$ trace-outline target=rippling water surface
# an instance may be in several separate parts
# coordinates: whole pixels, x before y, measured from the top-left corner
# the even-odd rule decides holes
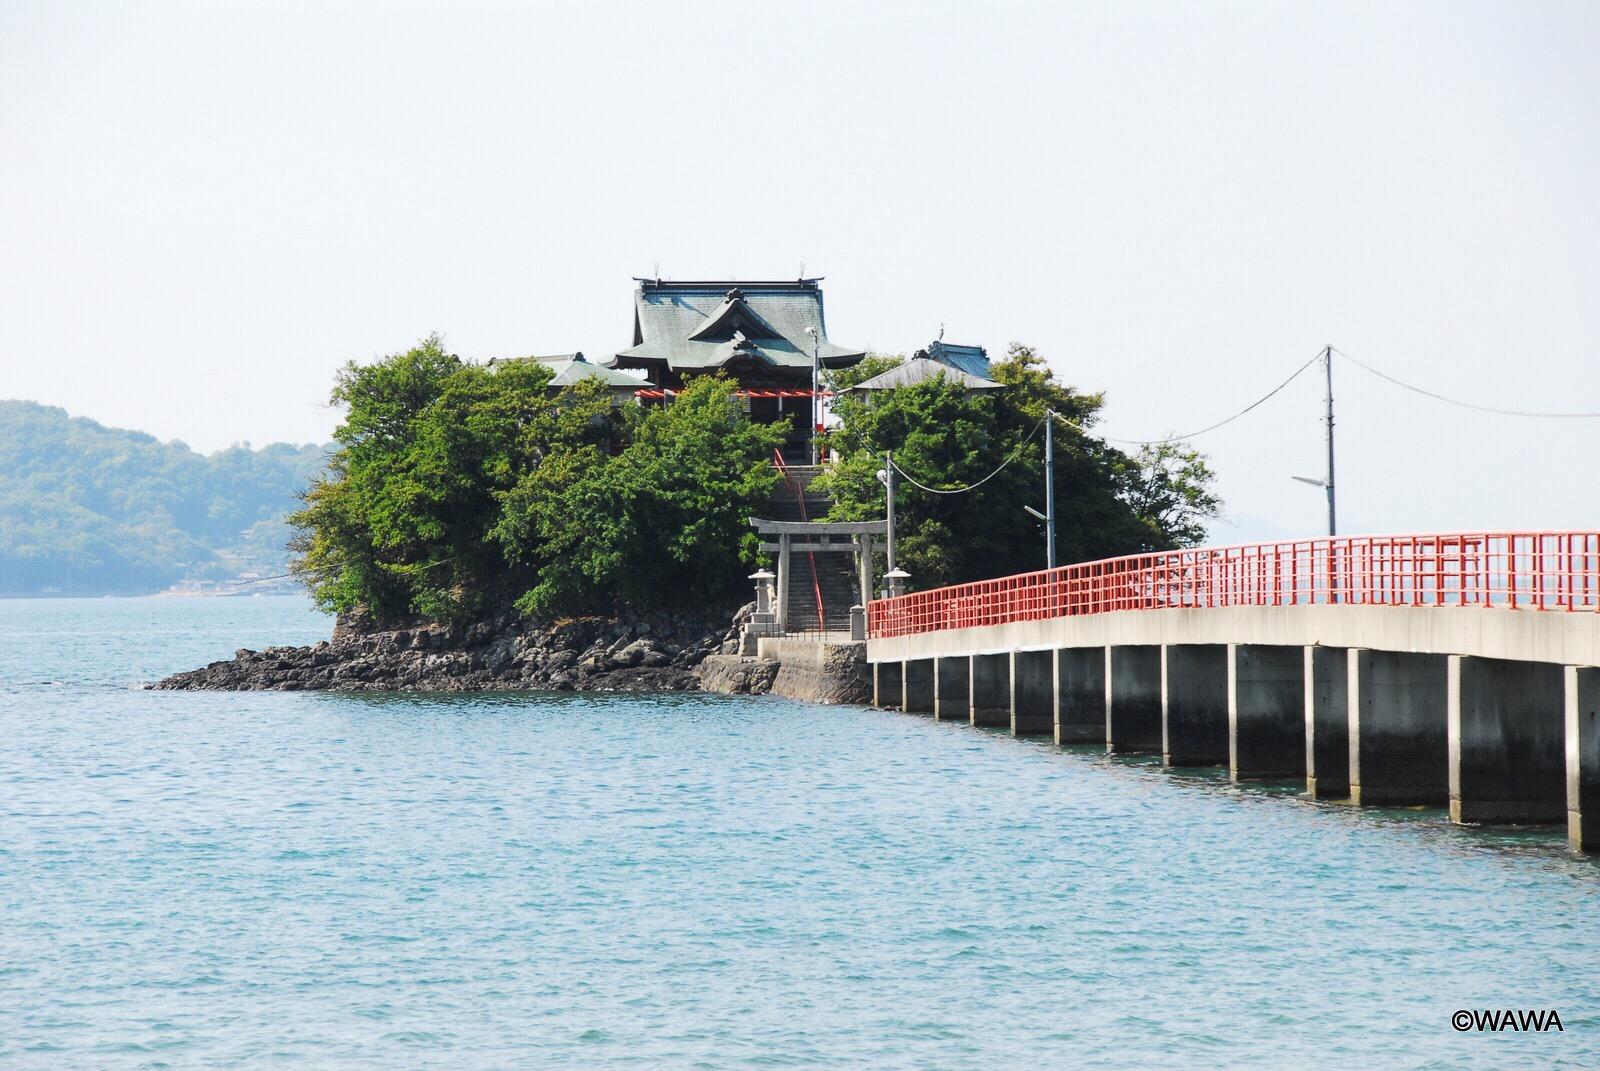
[[[1362,812],[1256,788],[896,714],[774,700],[545,696],[443,697],[149,693],[134,685],[247,647],[322,639],[330,624],[298,599],[0,601],[0,1065],[9,1068],[257,1067],[454,1068],[1543,1067],[1600,1063],[1600,866],[1567,858],[1557,834],[1488,834],[1452,828],[1435,812]],[[1455,1008],[1557,1008],[1564,1033],[1480,1036],[1451,1030]]]

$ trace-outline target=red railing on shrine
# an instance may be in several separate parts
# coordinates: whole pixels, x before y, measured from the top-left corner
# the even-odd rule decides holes
[[[1500,532],[1338,537],[1133,555],[936,589],[872,602],[869,607],[869,636],[883,638],[933,631],[1126,610],[1315,604],[1478,607],[1589,612],[1600,610],[1600,532]]]
[[[805,499],[804,490],[791,474],[780,450],[774,448],[773,455],[774,466],[778,469],[791,493],[795,496],[801,521],[808,520]],[[826,631],[826,614],[814,553],[806,552],[817,609],[817,631]]]

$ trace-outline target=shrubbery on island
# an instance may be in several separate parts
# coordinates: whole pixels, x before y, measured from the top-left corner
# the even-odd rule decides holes
[[[726,378],[701,377],[664,407],[614,406],[610,392],[593,382],[551,392],[549,370],[532,360],[480,365],[462,362],[432,337],[409,351],[367,366],[349,365],[341,372],[332,400],[346,409],[328,474],[307,491],[305,508],[295,514],[297,565],[320,604],[334,611],[366,610],[381,618],[459,620],[512,600],[527,613],[596,611],[620,604],[649,608],[726,603],[743,591],[757,541],[746,520],[765,502],[778,477],[770,459],[782,432],[747,420]]]
[[[552,391],[549,370],[533,360],[474,365],[447,353],[436,337],[372,365],[346,365],[332,395],[345,411],[328,471],[306,492],[304,508],[295,514],[297,567],[321,606],[340,612],[361,610],[379,619],[462,620],[511,603],[527,614],[731,605],[747,592],[745,574],[758,564],[758,542],[747,519],[762,512],[779,478],[770,459],[784,432],[748,419],[728,378],[697,377],[666,406],[620,404],[597,382]],[[1058,383],[1034,351],[1017,345],[992,371],[1008,389],[974,396],[944,378],[863,398],[840,393],[833,404],[840,423],[826,438],[839,460],[821,483],[835,498],[835,520],[883,516],[883,489],[874,477],[885,451],[932,488],[972,484],[1012,457],[1007,469],[971,493],[941,496],[901,480],[897,506],[900,561],[921,587],[1042,568],[1042,536],[1021,507],[1042,504],[1042,461],[1037,444],[1024,445],[1050,407],[1084,429],[1093,425],[1104,399]],[[1198,541],[1218,505],[1204,457],[1170,443],[1131,457],[1075,429],[1058,426],[1055,448],[1061,562],[1173,547]],[[893,364],[893,358],[872,358],[834,378],[839,391]]]

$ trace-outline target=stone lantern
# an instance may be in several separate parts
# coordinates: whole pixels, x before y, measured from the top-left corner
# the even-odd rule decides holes
[[[776,590],[773,582],[775,577],[771,571],[763,568],[748,576],[756,585],[756,610],[742,628],[739,643],[739,654],[747,656],[757,654],[757,639],[764,636],[777,636],[779,632],[774,606]]]
[[[886,573],[885,579],[888,581],[890,597],[897,597],[905,593],[906,581],[910,580],[910,574],[898,567]]]
[[[775,602],[775,574],[763,567],[747,578],[755,582],[756,590],[756,613],[771,613]]]

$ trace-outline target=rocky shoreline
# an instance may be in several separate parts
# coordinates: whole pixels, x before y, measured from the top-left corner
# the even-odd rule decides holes
[[[731,626],[726,613],[620,613],[536,622],[507,611],[467,625],[414,624],[407,627],[379,628],[358,619],[340,617],[332,639],[306,647],[274,647],[259,651],[240,649],[233,658],[169,677],[148,687],[160,690],[299,690],[459,692],[505,690],[648,692],[701,690],[700,667],[709,656],[737,651],[739,628],[755,607],[751,603],[733,616]]]

